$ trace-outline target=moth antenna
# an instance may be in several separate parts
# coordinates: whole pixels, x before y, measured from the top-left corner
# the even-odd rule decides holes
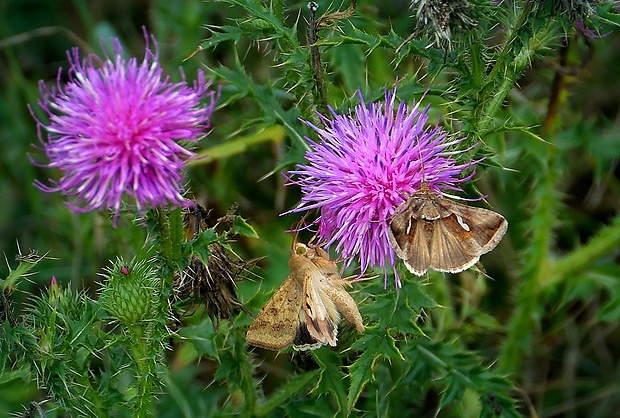
[[[417,149],[419,162],[421,167],[422,177],[420,184],[420,185],[424,183],[428,183],[428,179],[426,179],[426,172],[424,163],[424,159],[422,155],[420,143],[420,137],[419,135],[416,141],[416,147]],[[425,98],[426,94],[425,92],[417,104],[418,108],[421,105],[422,101]]]
[[[314,234],[310,239],[308,242],[308,246],[309,246],[313,245],[313,241],[314,243],[316,236],[317,238],[317,234]],[[319,246],[321,245],[316,245]]]
[[[297,245],[299,232],[303,229],[308,213],[305,213],[302,218],[291,227],[291,231],[293,234],[293,239],[291,245],[291,251],[292,253],[295,249],[295,248],[296,243]]]

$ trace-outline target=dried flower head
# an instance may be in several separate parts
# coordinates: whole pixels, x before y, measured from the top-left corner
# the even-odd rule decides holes
[[[68,205],[76,212],[110,209],[118,216],[123,200],[136,205],[139,212],[160,205],[184,206],[186,202],[182,195],[182,172],[184,161],[196,155],[179,141],[197,142],[207,128],[215,103],[215,93],[209,90],[210,84],[200,71],[192,88],[185,80],[177,83],[171,83],[159,64],[156,40],[145,33],[146,45],[145,57],[140,64],[136,58],[124,59],[119,40],[113,39],[113,57],[106,55],[102,58],[92,54],[81,62],[78,47],[67,53],[70,66],[67,83],[62,86],[60,70],[56,89],[49,89],[40,81],[41,98],[37,103],[49,117],[49,125],[37,119],[40,141],[49,161],[41,166],[60,169],[62,176],[58,181],[51,180],[49,186],[38,181],[34,184],[45,192],[59,192],[75,200]],[[205,107],[200,101],[208,97],[210,101]],[[149,46],[149,38],[155,46],[153,51]]]
[[[450,150],[460,139],[449,141],[447,132],[439,126],[427,126],[429,105],[421,111],[419,102],[410,107],[405,103],[396,104],[395,92],[386,91],[385,102],[375,102],[365,105],[360,92],[361,103],[356,106],[352,114],[340,115],[330,108],[332,119],[318,115],[326,128],[320,128],[309,122],[304,122],[318,133],[321,143],[310,142],[311,150],[306,153],[307,163],[290,172],[292,176],[291,184],[300,185],[303,194],[301,204],[291,212],[320,209],[318,238],[328,245],[336,243],[336,251],[350,263],[353,257],[359,257],[362,273],[370,266],[386,267],[395,264],[395,254],[388,238],[389,223],[396,208],[418,189],[424,180],[435,190],[460,190],[457,185],[471,176],[461,179],[457,177],[466,169],[473,166],[473,162],[460,164],[452,157],[462,151]],[[395,270],[396,286],[400,288],[400,282]]]
[[[544,14],[548,13],[552,16],[557,16],[561,18],[566,18],[571,23],[585,19],[596,13],[596,9],[600,1],[598,0],[538,0],[537,11],[540,14]]]
[[[240,279],[245,267],[243,263],[231,259],[222,244],[215,243],[208,246],[209,253],[208,262],[204,263],[198,255],[192,254],[185,269],[175,278],[173,285],[174,301],[191,300],[203,303],[207,314],[216,322],[222,319],[231,320],[233,313],[241,311],[248,312],[245,307],[239,300],[236,293],[236,286],[235,281]]]
[[[423,34],[428,34],[435,37],[435,41],[438,48],[445,44],[449,50],[452,40],[452,32],[457,29],[462,30],[476,26],[475,21],[470,17],[471,9],[470,3],[466,0],[412,0],[410,7],[412,11],[415,11],[416,25],[413,36],[417,36]]]
[[[248,312],[244,305],[239,301],[236,292],[236,280],[243,279],[242,275],[250,263],[232,259],[224,245],[217,241],[207,245],[207,256],[206,261],[198,254],[191,254],[186,267],[175,277],[173,284],[172,302],[190,300],[203,303],[207,314],[217,321],[224,319],[231,320],[233,313],[240,311]],[[211,224],[209,213],[197,203],[185,209],[183,218],[187,237],[196,240],[200,232],[215,226]],[[222,219],[225,223],[234,214],[230,213]]]

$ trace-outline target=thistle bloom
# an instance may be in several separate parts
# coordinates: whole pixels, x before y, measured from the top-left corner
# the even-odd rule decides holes
[[[311,150],[306,153],[307,163],[290,172],[292,176],[291,184],[299,185],[303,194],[300,205],[291,212],[318,209],[319,239],[327,245],[336,244],[336,251],[350,264],[353,257],[359,257],[362,274],[370,266],[381,266],[386,272],[388,265],[394,266],[396,257],[388,238],[388,231],[391,218],[396,209],[426,181],[432,189],[444,194],[443,190],[459,191],[458,183],[468,179],[474,174],[458,179],[462,171],[473,166],[475,162],[460,164],[452,157],[463,151],[450,150],[452,146],[460,143],[462,139],[449,141],[447,132],[438,126],[427,126],[429,106],[420,111],[420,102],[410,106],[403,102],[396,106],[394,92],[386,91],[385,103],[376,102],[365,105],[360,92],[360,103],[354,109],[353,114],[339,115],[330,108],[332,119],[319,115],[325,128],[320,128],[307,121],[304,122],[317,132],[322,142],[316,143],[309,139]],[[400,280],[394,268],[396,287],[400,288]]]
[[[40,143],[50,162],[40,166],[60,169],[62,178],[47,185],[36,180],[35,185],[44,192],[60,192],[76,202],[67,204],[76,213],[110,208],[118,217],[123,199],[137,206],[138,212],[160,205],[186,206],[188,202],[183,198],[182,173],[185,160],[196,155],[179,142],[196,143],[208,126],[215,103],[215,94],[201,71],[192,88],[185,80],[172,84],[159,65],[156,40],[145,33],[146,43],[145,57],[140,64],[136,58],[124,59],[119,41],[113,38],[113,57],[106,55],[102,58],[92,54],[82,61],[77,47],[67,53],[70,65],[67,83],[62,86],[60,69],[56,89],[49,89],[40,81],[41,98],[37,103],[48,116],[49,125],[37,119]],[[199,102],[206,97],[211,101],[205,106]],[[149,46],[149,37],[155,46],[153,51]]]

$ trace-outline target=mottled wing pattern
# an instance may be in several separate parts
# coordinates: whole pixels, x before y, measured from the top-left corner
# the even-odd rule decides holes
[[[394,216],[388,230],[388,238],[398,257],[404,260],[406,267],[413,273],[419,276],[424,275],[428,269],[431,261],[430,248],[430,241],[433,231],[433,223],[418,219],[416,211],[410,208],[407,208]]]
[[[304,293],[306,298],[304,306],[306,314],[306,324],[311,335],[319,341],[333,346],[337,345],[338,325],[342,316],[354,325],[358,332],[362,333],[364,329],[363,322],[355,301],[342,286],[348,282],[341,278],[337,270],[337,264],[329,259],[329,255],[321,247],[312,247],[314,253],[310,252],[312,262],[316,268],[308,271],[304,281]]]
[[[280,350],[285,348],[292,344],[296,337],[297,332],[303,332],[298,330],[299,314],[302,309],[303,297],[303,293],[301,287],[290,275],[276,291],[258,314],[256,318],[250,326],[246,335],[246,340],[249,344],[260,347],[273,350]]]
[[[476,250],[477,243],[470,237],[466,238],[461,234],[455,233],[455,230],[461,227],[454,216],[441,219],[441,222],[435,222],[435,225],[431,240],[431,254],[430,267],[438,271],[456,273],[464,270],[474,265],[479,259],[479,254]]]
[[[485,254],[494,249],[499,243],[507,231],[508,223],[503,216],[491,210],[483,208],[469,206],[449,201],[449,209],[456,220],[461,230],[465,230],[467,239],[470,243],[468,244],[476,254],[480,255]]]
[[[388,232],[388,236],[397,256],[403,260],[407,268],[413,273],[420,276],[426,273],[429,268],[445,272],[456,273],[464,270],[475,264],[481,256],[496,247],[507,231],[507,222],[503,216],[488,209],[466,206],[443,198],[426,187],[423,192],[417,193],[398,210],[393,217]]]
[[[340,320],[340,315],[334,302],[326,291],[331,285],[330,277],[326,276],[318,267],[308,272],[304,278],[304,302],[303,306],[305,311],[306,324],[310,335],[324,344],[335,346],[337,340],[338,324]]]
[[[298,350],[314,349],[324,345],[335,346],[337,342],[338,326],[342,315],[355,326],[359,333],[364,331],[362,319],[355,302],[342,285],[349,283],[340,277],[336,263],[330,260],[327,252],[320,248],[296,243],[293,248],[289,262],[291,274],[274,294],[260,312],[250,326],[245,338],[249,344],[273,350],[281,350],[291,345]]]

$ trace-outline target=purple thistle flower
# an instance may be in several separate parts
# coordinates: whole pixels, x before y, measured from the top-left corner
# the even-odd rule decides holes
[[[187,201],[183,196],[182,173],[184,162],[195,155],[178,141],[197,142],[210,125],[209,120],[215,105],[216,98],[201,70],[192,88],[185,80],[173,84],[160,68],[156,40],[145,32],[146,48],[145,56],[140,64],[136,58],[124,59],[118,39],[112,39],[114,57],[90,55],[81,62],[78,47],[66,53],[70,64],[67,83],[62,87],[60,80],[62,69],[60,70],[56,89],[49,89],[40,81],[41,98],[37,104],[48,115],[49,125],[32,115],[37,120],[40,142],[50,162],[39,166],[59,169],[63,175],[59,181],[50,180],[49,186],[36,180],[35,186],[46,192],[60,192],[76,201],[68,206],[77,213],[111,208],[114,212],[114,219],[118,217],[124,197],[140,211],[160,205],[187,206]],[[208,97],[211,102],[205,107],[199,102]],[[149,37],[155,46],[154,50],[149,48]]]
[[[475,161],[459,165],[452,156],[463,151],[450,150],[451,146],[460,143],[462,139],[449,141],[447,132],[438,126],[427,126],[429,106],[420,111],[420,102],[410,106],[403,102],[396,108],[394,91],[386,91],[385,103],[375,102],[365,105],[360,91],[360,103],[354,109],[353,114],[339,115],[331,108],[332,119],[319,115],[325,128],[320,128],[309,122],[303,121],[318,133],[321,143],[310,141],[311,150],[306,153],[308,164],[298,165],[290,184],[300,185],[303,195],[300,205],[290,212],[320,209],[318,237],[327,245],[336,244],[336,249],[349,265],[353,257],[359,257],[362,275],[371,266],[381,266],[387,272],[387,264],[394,266],[396,257],[388,238],[388,231],[391,218],[396,209],[426,181],[431,188],[443,194],[442,189],[460,191],[458,184],[470,178],[473,173],[463,179],[458,177],[465,169],[473,166]],[[400,280],[394,268],[396,287],[400,287]]]

